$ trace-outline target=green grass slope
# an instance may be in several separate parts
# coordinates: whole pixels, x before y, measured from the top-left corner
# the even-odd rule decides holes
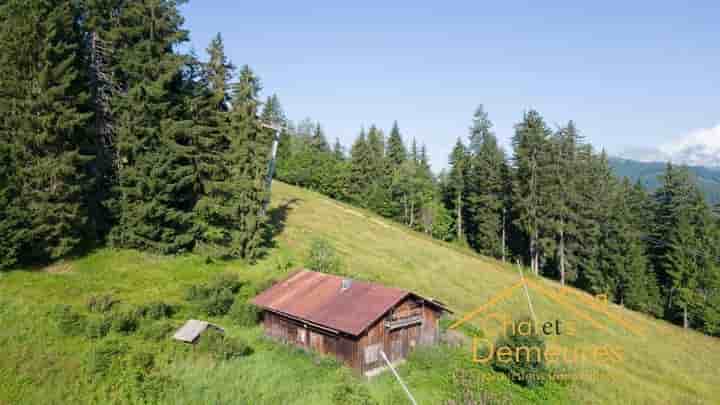
[[[361,210],[346,206],[311,192],[275,182],[271,215],[275,228],[275,245],[259,263],[249,266],[240,262],[209,263],[200,256],[162,257],[130,251],[100,250],[79,259],[44,269],[22,269],[0,274],[0,403],[144,403],[330,404],[348,383],[347,371],[330,361],[263,339],[261,327],[239,327],[226,317],[210,318],[227,328],[227,334],[245,339],[255,350],[251,356],[219,363],[167,339],[155,340],[144,337],[144,324],[138,333],[128,336],[112,333],[107,337],[128,343],[127,357],[139,352],[154,353],[156,361],[150,378],[138,378],[119,367],[106,377],[95,375],[88,366],[88,354],[101,342],[80,337],[63,336],[48,315],[54,304],[65,303],[84,313],[88,296],[109,292],[124,305],[137,305],[159,300],[181,306],[180,312],[169,321],[175,327],[187,318],[203,316],[183,298],[187,287],[207,281],[214,273],[234,271],[245,281],[259,284],[287,275],[289,264],[301,266],[312,239],[323,238],[333,243],[342,257],[344,269],[356,277],[405,288],[446,302],[460,316],[486,303],[519,280],[517,269],[410,231]],[[485,366],[472,363],[470,347],[419,350],[399,370],[421,404],[440,404],[471,386],[483,393],[484,403],[594,403],[601,404],[716,403],[720,397],[720,341],[611,305],[605,312],[591,297],[573,290],[557,296],[558,284],[535,278],[528,292],[539,322],[559,320],[574,327],[574,332],[548,337],[547,342],[567,352],[582,353],[565,367],[571,382],[533,390],[521,388]],[[349,380],[383,405],[408,403],[388,372],[368,382]],[[529,314],[524,290],[517,287],[509,297],[499,301],[483,313],[520,317]],[[610,360],[581,354],[608,348],[622,353],[621,359]],[[478,326],[488,326],[484,331],[491,341],[496,328],[492,322],[483,323],[482,315],[472,321]],[[468,383],[467,374],[479,379]]]

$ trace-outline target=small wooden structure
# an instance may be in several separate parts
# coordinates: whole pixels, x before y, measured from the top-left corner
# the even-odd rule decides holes
[[[398,362],[405,358],[412,349],[419,345],[432,345],[439,341],[438,321],[443,312],[449,310],[440,302],[403,290],[311,271],[302,270],[258,295],[252,302],[263,310],[263,321],[266,334],[275,339],[306,349],[333,356],[348,366],[365,375],[373,374],[386,365],[379,352],[384,351],[392,363]]]
[[[205,321],[195,320],[189,320],[173,335],[173,339],[186,343],[195,344],[204,332],[209,329],[214,329],[224,334],[224,329],[218,326]]]

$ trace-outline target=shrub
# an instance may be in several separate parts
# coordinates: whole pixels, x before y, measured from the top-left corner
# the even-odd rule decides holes
[[[111,329],[116,332],[124,334],[131,334],[137,330],[139,322],[135,311],[127,310],[128,311],[117,312],[112,315],[112,324]]]
[[[78,336],[84,334],[86,321],[85,317],[74,311],[70,305],[58,304],[53,307],[50,316],[56,323],[61,333],[67,336]]]
[[[496,370],[505,373],[513,382],[530,387],[539,386],[544,384],[548,371],[546,367],[544,358],[545,346],[542,336],[537,332],[537,328],[533,321],[528,319],[514,321],[512,327],[502,336],[497,340],[491,366]],[[524,327],[530,325],[529,329]],[[504,352],[499,354],[499,350]]]
[[[232,294],[236,294],[239,291],[243,284],[239,279],[238,274],[227,272],[215,274],[208,284],[209,291],[216,292],[223,290],[229,290]]]
[[[167,337],[175,328],[170,322],[147,322],[140,328],[141,335],[144,339],[158,341],[163,339]]]
[[[192,285],[187,289],[185,296],[186,300],[191,301],[197,301],[207,299],[211,294],[211,290],[205,285]]]
[[[230,309],[229,315],[234,322],[240,326],[248,327],[256,325],[259,320],[261,311],[256,306],[245,300],[239,299],[234,302],[234,303]]]
[[[147,318],[156,320],[166,318],[170,318],[178,311],[175,307],[169,304],[162,302],[150,302],[152,303],[145,304],[141,306],[137,309],[136,313],[138,317]]]
[[[105,337],[109,332],[112,325],[112,318],[105,316],[97,318],[92,318],[88,320],[86,325],[85,332],[85,337],[92,339],[99,339]]]
[[[209,316],[221,316],[228,313],[235,300],[233,293],[228,289],[224,289],[217,292],[215,292],[208,298],[202,302],[200,306],[203,312],[204,312]]]
[[[114,339],[109,339],[101,342],[90,351],[86,359],[86,366],[87,372],[91,375],[105,375],[110,369],[114,360],[124,355],[127,351],[127,345],[122,341]]]
[[[130,359],[130,365],[135,368],[142,371],[143,373],[147,373],[154,367],[155,363],[155,358],[154,354],[146,352],[137,352],[139,353],[134,353]]]
[[[87,307],[90,312],[102,313],[109,312],[115,304],[117,304],[119,301],[115,299],[112,295],[106,294],[104,295],[94,295],[89,297],[87,301]]]
[[[355,381],[349,376],[345,375],[341,380],[341,382],[333,389],[332,398],[333,404],[342,405],[376,405],[379,403],[372,398],[368,389],[365,385]]]
[[[339,256],[338,256],[334,247],[331,243],[323,239],[316,239],[311,242],[311,244],[306,263],[305,263],[308,268],[316,271],[331,274],[336,274],[340,272],[341,262]]]
[[[211,329],[203,334],[200,338],[197,347],[199,351],[210,354],[218,360],[228,360],[245,356],[252,354],[253,351],[251,347],[239,339],[226,336],[221,332]]]

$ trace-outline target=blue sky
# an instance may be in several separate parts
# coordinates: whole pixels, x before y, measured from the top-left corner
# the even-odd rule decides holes
[[[387,131],[396,119],[406,139],[414,137],[428,146],[434,169],[443,168],[456,137],[466,137],[473,111],[478,104],[484,104],[501,142],[506,146],[524,110],[536,108],[552,126],[573,119],[590,142],[613,153],[680,142],[688,134],[720,125],[720,1],[694,1],[691,7],[678,1],[567,1],[559,2],[477,1],[297,1],[251,2],[222,0],[204,1],[195,0],[181,7],[191,34],[191,46],[202,55],[213,34],[222,32],[228,55],[236,65],[248,64],[261,76],[265,94],[277,93],[290,119],[310,117],[322,123],[330,140],[338,137],[348,147],[361,127],[374,123]]]

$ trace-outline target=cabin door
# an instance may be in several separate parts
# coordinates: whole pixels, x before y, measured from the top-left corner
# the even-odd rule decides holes
[[[406,356],[408,343],[408,334],[406,328],[402,328],[394,330],[390,333],[390,351],[389,356],[391,361],[394,362],[404,358]]]

